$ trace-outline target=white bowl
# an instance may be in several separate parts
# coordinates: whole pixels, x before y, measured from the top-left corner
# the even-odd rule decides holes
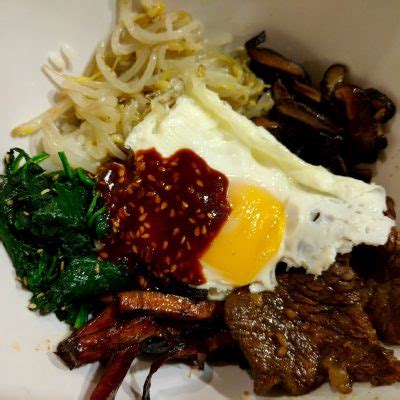
[[[237,43],[241,43],[264,28],[268,35],[268,45],[303,64],[318,82],[324,69],[331,63],[340,62],[350,66],[352,83],[375,87],[386,93],[397,103],[400,96],[400,25],[398,0],[377,1],[373,0],[337,0],[333,1],[305,0],[198,0],[194,1],[166,0],[171,8],[184,8],[203,19],[207,28],[207,33],[227,31],[234,35]],[[52,51],[57,53],[63,44],[68,44],[80,55],[73,60],[77,71],[81,70],[99,41],[107,35],[115,18],[115,5],[113,0],[2,0],[0,19],[0,49],[2,54],[0,66],[1,158],[11,146],[18,145],[29,149],[28,139],[12,139],[9,133],[14,126],[44,111],[49,105],[55,90],[40,69]],[[1,321],[0,326],[0,399],[67,400],[86,398],[95,377],[96,365],[68,371],[52,352],[60,339],[66,335],[67,327],[53,316],[41,317],[27,310],[29,295],[15,280],[14,271],[5,252],[1,246],[0,291]],[[189,400],[252,399],[252,382],[246,372],[231,366],[195,371],[184,365],[174,364],[163,368],[153,379],[152,390],[153,400]],[[389,147],[379,165],[375,180],[385,186],[389,194],[400,201],[400,183],[396,176],[399,163],[400,118],[396,117],[390,128]],[[400,395],[400,384],[375,389],[368,384],[355,384],[351,399],[398,399]],[[140,391],[147,371],[148,364],[139,361],[132,368],[116,399],[135,398],[133,392]],[[325,385],[303,399],[343,399],[340,395]]]

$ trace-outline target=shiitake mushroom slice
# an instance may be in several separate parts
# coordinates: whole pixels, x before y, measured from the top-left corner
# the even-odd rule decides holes
[[[327,98],[330,98],[334,91],[336,85],[343,83],[345,79],[347,72],[347,67],[341,64],[332,64],[326,71],[320,84],[322,92]]]
[[[279,53],[269,48],[247,47],[247,51],[250,58],[254,61],[264,66],[299,79],[308,79],[307,75],[303,68],[298,64],[288,59]]]
[[[376,111],[375,116],[375,120],[381,123],[385,123],[393,117],[396,111],[396,108],[392,100],[387,96],[378,90],[373,88],[365,89],[365,92],[371,102],[372,105]]]
[[[291,99],[292,97],[289,93],[288,89],[287,88],[283,83],[281,79],[279,79],[275,81],[275,82],[272,86],[272,96],[275,102],[281,101],[282,100]]]
[[[334,136],[341,134],[341,130],[329,117],[302,103],[291,100],[281,100],[276,103],[275,107],[278,112],[286,116],[301,122],[305,124],[318,131],[328,133]]]
[[[352,157],[358,162],[372,162],[376,161],[379,151],[386,146],[386,141],[381,133],[380,127],[375,118],[376,111],[372,104],[369,97],[366,92],[357,86],[346,84],[340,84],[335,86],[334,95],[336,100],[343,103],[345,107],[345,111],[347,119],[347,128],[350,135],[352,150]]]
[[[294,80],[292,84],[294,91],[300,94],[305,98],[314,102],[319,103],[321,102],[322,95],[320,91],[317,89],[309,85],[303,83],[296,80]]]

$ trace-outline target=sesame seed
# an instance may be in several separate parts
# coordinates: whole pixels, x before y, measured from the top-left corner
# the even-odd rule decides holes
[[[147,177],[149,181],[153,181],[152,182],[156,181],[155,177],[153,176],[155,175],[149,174]]]
[[[174,209],[171,209],[170,212],[170,214],[169,214],[172,219],[174,217],[176,213]]]
[[[202,226],[202,231],[201,231],[203,235],[206,235],[207,233],[207,229],[205,225]]]
[[[28,308],[32,310],[37,308],[37,305],[34,303],[30,303],[28,307]]]
[[[44,296],[44,294],[45,293],[41,292],[35,297],[40,298]]]
[[[191,246],[189,242],[187,240],[186,245],[187,249],[190,250],[191,250]]]
[[[136,245],[132,245],[132,250],[134,253],[138,253],[138,249]]]
[[[101,252],[100,252],[99,256],[102,258],[108,258],[108,253],[104,251],[103,251]]]
[[[142,206],[139,207],[139,211],[142,215],[144,212],[144,207]]]
[[[60,175],[58,174],[57,174],[52,177],[53,181],[57,181],[58,180]]]
[[[200,227],[197,226],[195,229],[194,233],[197,238],[200,234]]]
[[[144,226],[140,226],[139,228],[139,232],[142,233],[144,233],[145,229],[145,227]]]
[[[171,261],[170,257],[168,255],[165,259],[165,263],[168,265],[170,265]]]
[[[163,243],[162,248],[164,251],[168,246],[168,241],[165,240]]]
[[[125,174],[125,170],[122,168],[121,167],[118,171],[118,175],[119,177],[123,177]]]
[[[175,236],[179,233],[180,230],[177,226],[176,229],[175,227],[172,233],[174,237]]]
[[[141,223],[142,222],[147,218],[148,213],[145,213],[141,215],[138,219]]]
[[[184,201],[182,201],[182,208],[183,208],[185,209],[189,207],[188,203]]]
[[[173,167],[175,167],[179,164],[175,161],[174,161],[169,164]]]
[[[192,224],[195,224],[196,222],[197,221],[193,218],[189,218],[189,222]]]
[[[165,172],[166,170],[167,169],[163,166],[159,166],[158,169],[160,172]]]
[[[163,202],[161,205],[161,210],[163,210],[167,208],[168,207],[168,203],[167,202]]]
[[[204,184],[202,180],[196,180],[196,184],[200,187],[204,187]]]
[[[143,224],[145,228],[149,229],[151,226],[148,222],[144,222],[144,224]]]
[[[141,233],[139,229],[136,231],[135,237],[137,238],[141,236]]]
[[[146,239],[150,237],[150,234],[146,233],[147,234],[143,234],[142,237],[142,238]]]
[[[23,278],[23,283],[26,287],[28,284],[27,278],[25,275]]]
[[[23,211],[23,213],[24,215],[29,216],[30,215],[29,212],[25,211]]]
[[[186,236],[184,235],[183,234],[180,244],[184,244],[186,240]]]
[[[177,259],[181,258],[182,254],[181,250],[180,252],[179,250],[176,256],[176,260]]]
[[[165,191],[170,191],[172,189],[172,185],[166,185],[164,188]]]
[[[7,199],[6,205],[8,206],[12,206],[14,203],[15,202],[11,199],[9,199],[8,201]]]
[[[175,272],[177,268],[177,264],[173,264],[170,270],[171,272]]]
[[[187,277],[184,277],[182,280],[183,283],[188,283],[188,281],[189,281]]]
[[[44,252],[44,249],[40,248],[36,251],[38,255],[39,254],[40,254]]]
[[[60,266],[61,271],[63,271],[65,266],[65,262],[63,261],[61,261]]]
[[[67,310],[66,309],[66,306],[62,306],[61,309],[63,311]]]
[[[129,187],[128,189],[127,187],[127,193],[131,195],[133,194],[133,190]]]
[[[119,223],[119,222],[115,220],[114,222],[113,220],[113,227],[114,225],[117,229],[118,228],[120,224]]]
[[[156,194],[155,199],[156,204],[160,204],[161,203],[161,199],[159,195],[157,195]]]
[[[117,182],[119,183],[123,183],[125,179],[126,178],[122,177],[120,178],[119,178]]]
[[[146,281],[144,277],[142,276],[139,277],[139,282],[140,286],[144,287],[146,283]]]
[[[201,173],[200,169],[196,168],[198,169],[195,169],[195,173],[198,175],[201,175]]]
[[[95,269],[96,274],[99,274],[100,272],[100,265],[98,264],[96,264]]]
[[[202,213],[198,215],[199,220],[200,219],[204,219],[205,218],[205,214]]]

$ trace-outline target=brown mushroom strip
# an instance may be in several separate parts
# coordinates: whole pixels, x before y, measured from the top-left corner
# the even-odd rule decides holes
[[[385,123],[394,116],[395,112],[396,112],[396,108],[392,100],[382,93],[376,89],[371,88],[364,90],[370,100],[373,106],[376,111],[375,118],[378,122]]]
[[[293,83],[293,89],[305,97],[315,102],[319,103],[321,102],[321,98],[322,96],[320,91],[309,85],[300,82],[295,80]]]
[[[292,97],[289,93],[288,89],[287,88],[282,82],[279,78],[273,85],[272,88],[272,92],[273,98],[275,102],[282,101],[280,100],[292,99]]]
[[[340,84],[344,82],[347,71],[347,69],[344,65],[340,64],[333,64],[327,69],[321,82],[321,89],[325,96],[329,98],[332,95],[336,85]]]
[[[158,327],[152,319],[147,317],[139,317],[132,320],[120,322],[110,328],[83,336],[71,336],[60,343],[57,348],[57,354],[71,369],[79,367],[79,366],[108,358],[112,354],[116,352],[138,343],[150,337],[158,334]]]
[[[137,344],[130,347],[117,353],[112,356],[103,375],[91,395],[90,400],[109,400],[114,399],[117,392],[133,361],[139,352],[141,346]]]
[[[248,40],[245,44],[245,48],[247,49],[252,47],[256,47],[265,42],[266,38],[266,34],[265,31],[262,31],[254,37]]]
[[[143,311],[159,317],[166,317],[185,320],[202,320],[209,319],[223,312],[223,307],[221,302],[209,301],[202,301],[196,302],[184,297],[156,292],[151,292],[131,291],[129,292],[122,292],[118,294],[118,303],[121,313],[127,313],[137,311]]]
[[[271,49],[265,48],[251,47],[247,47],[247,51],[250,58],[255,61],[265,66],[288,74],[295,77],[302,79],[306,78],[307,76],[303,68],[299,65],[288,59],[277,52]]]
[[[257,126],[261,126],[268,130],[275,131],[280,131],[282,128],[281,124],[279,122],[268,119],[270,118],[264,117],[253,117],[252,120]]]
[[[381,134],[378,123],[375,119],[375,110],[365,91],[355,86],[346,84],[337,85],[334,93],[337,100],[344,103],[348,122],[348,128],[350,133],[352,149],[352,156],[359,162],[368,162],[375,161],[379,151],[386,146],[386,140]]]
[[[305,124],[311,127],[316,130],[325,132],[333,135],[337,135],[341,133],[340,128],[333,123],[328,117],[318,112],[310,107],[305,105],[301,103],[290,100],[281,100],[276,105],[276,109],[282,114],[288,117],[292,118]]]

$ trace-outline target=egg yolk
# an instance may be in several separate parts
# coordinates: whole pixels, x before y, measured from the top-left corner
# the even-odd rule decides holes
[[[222,278],[234,286],[242,286],[251,283],[276,255],[280,247],[283,236],[286,220],[284,205],[261,188],[248,184],[231,184],[228,191],[228,198],[231,204],[232,211],[228,219],[201,260],[216,272]]]

